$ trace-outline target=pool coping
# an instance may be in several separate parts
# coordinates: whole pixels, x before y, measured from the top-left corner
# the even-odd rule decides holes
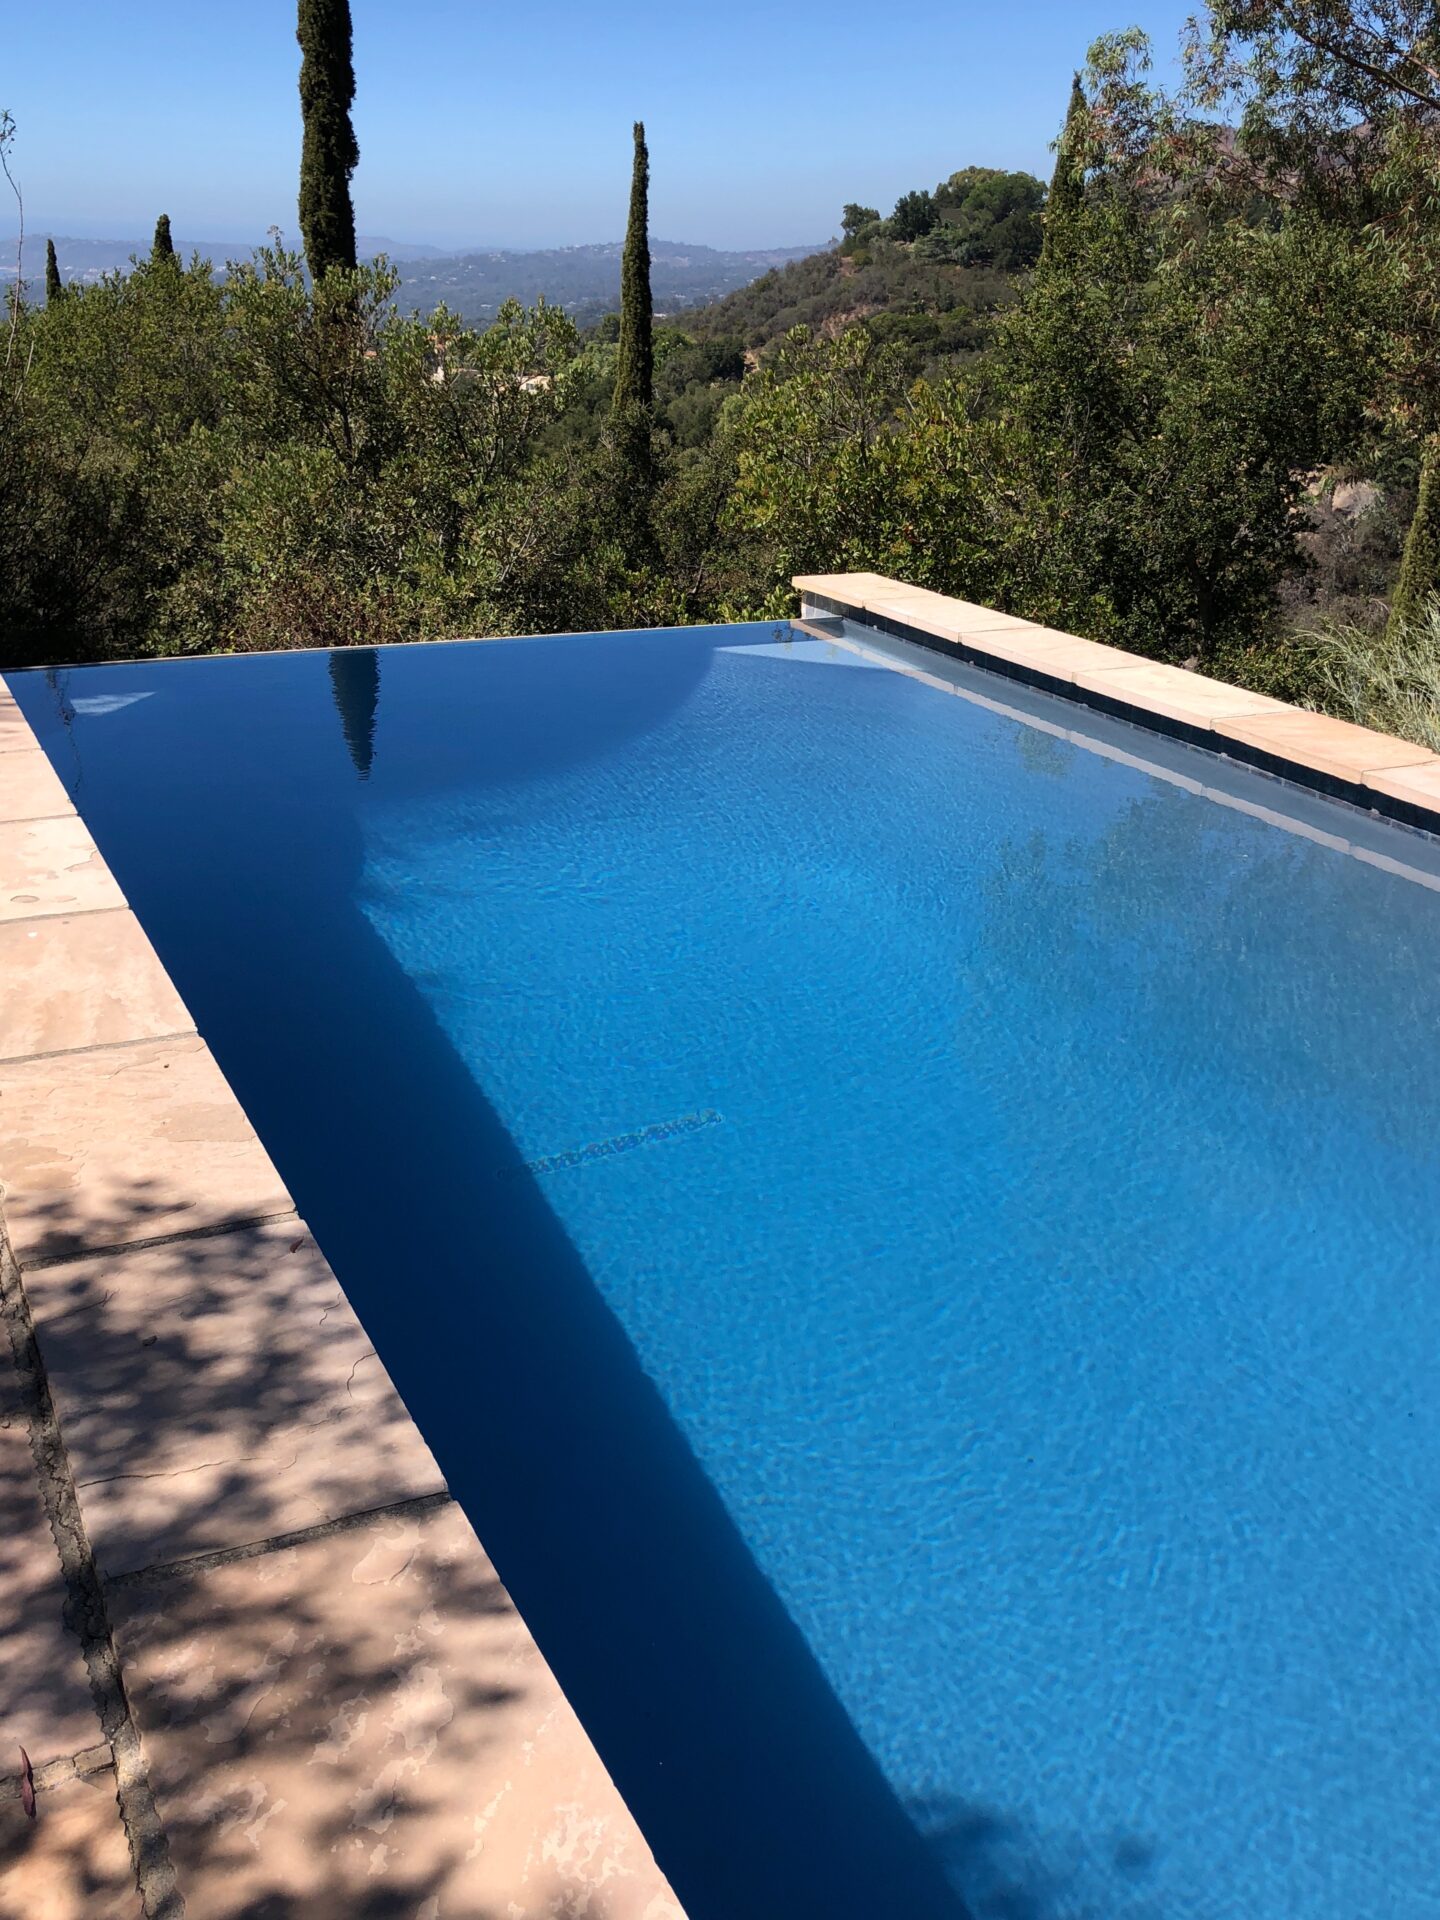
[[[791,582],[802,602],[801,618],[847,618],[1086,707],[1186,742],[1412,828],[1440,835],[1440,756],[1425,747],[1178,667],[881,575],[849,573],[796,575]]]
[[[684,1920],[680,1906],[594,1747],[495,1574],[291,1198],[4,679],[0,677],[0,1167],[0,1463],[0,1526],[12,1551],[0,1567],[0,1624],[14,1640],[0,1685],[0,1911],[131,1915],[242,1914],[256,1896],[250,1855],[304,1862],[310,1880],[285,1891],[316,1915],[348,1912],[358,1900],[356,1857],[397,1876],[397,1897],[429,1867],[439,1910],[601,1899],[613,1920]],[[412,1732],[417,1672],[441,1692],[430,1753]],[[230,1810],[270,1768],[272,1789],[264,1819]],[[236,1687],[256,1698],[239,1736],[224,1716]],[[15,1748],[30,1753],[38,1818],[28,1817]],[[492,1704],[473,1671],[477,1647],[504,1683]],[[377,1828],[363,1769],[392,1782]],[[348,1580],[363,1580],[371,1632],[354,1614]],[[253,1349],[258,1359],[236,1402],[235,1363]],[[266,1709],[282,1669],[294,1698]],[[189,1391],[172,1392],[177,1357]],[[274,1762],[250,1749],[274,1741]]]

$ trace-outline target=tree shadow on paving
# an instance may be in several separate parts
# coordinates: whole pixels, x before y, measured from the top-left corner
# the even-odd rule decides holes
[[[31,1269],[25,1277],[39,1345],[98,1565],[108,1575],[129,1573],[168,1560],[242,1546],[439,1490],[441,1478],[309,1231],[292,1220]],[[161,1191],[157,1203],[172,1209],[184,1196],[179,1186]],[[134,1196],[136,1208],[157,1199],[158,1182]]]
[[[335,1920],[434,1913],[613,1914],[616,1920],[664,1919],[657,1878],[633,1825],[454,1503],[418,1515],[393,1515],[246,1559],[119,1583],[109,1591],[117,1641],[178,1883],[193,1913]]]

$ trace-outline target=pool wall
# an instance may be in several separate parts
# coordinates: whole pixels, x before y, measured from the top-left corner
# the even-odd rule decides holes
[[[1440,833],[1440,757],[1428,748],[1199,674],[968,602],[871,573],[797,575],[792,582],[802,599],[802,619],[850,617],[899,638],[930,647],[1056,695],[1186,741],[1410,826]]]

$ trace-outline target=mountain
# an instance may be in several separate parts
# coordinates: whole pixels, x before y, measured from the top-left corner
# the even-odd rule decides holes
[[[567,309],[583,324],[618,308],[622,244],[618,241],[556,249],[475,251],[424,259],[394,257],[402,281],[400,305],[428,311],[442,301],[470,324],[488,323],[507,297],[531,304],[539,295]],[[768,271],[817,252],[815,247],[729,251],[677,242],[653,241],[651,281],[656,314],[710,303]]]
[[[570,310],[582,322],[595,320],[618,306],[622,244],[615,242],[546,250],[502,249],[446,252],[438,247],[365,235],[357,241],[362,258],[385,253],[400,276],[399,305],[427,312],[442,300],[470,324],[487,324],[508,297],[532,304],[538,296]],[[652,243],[652,288],[658,313],[710,303],[766,272],[816,252],[814,247],[728,251],[658,240]],[[149,239],[101,240],[54,235],[58,265],[66,282],[95,282],[106,272],[127,270],[132,255],[148,256]],[[244,243],[195,240],[177,234],[175,245],[183,259],[195,251],[219,265],[251,251]],[[46,233],[30,233],[26,245],[26,276],[33,289],[43,274]],[[0,257],[0,279],[14,278],[14,256]]]
[[[65,281],[95,282],[106,272],[127,270],[132,255],[147,257],[151,243],[150,238],[93,239],[30,231],[26,237],[27,280],[38,282],[43,276],[46,238],[54,238],[59,268]],[[413,241],[395,240],[380,236],[359,236],[356,243],[363,258],[383,253],[393,259],[402,256],[416,264],[444,256],[444,249]],[[174,243],[181,258],[187,260],[194,251],[218,264],[250,255],[253,243],[231,239],[223,241],[196,239],[177,233]],[[0,279],[14,280],[14,253],[8,246],[0,251]]]

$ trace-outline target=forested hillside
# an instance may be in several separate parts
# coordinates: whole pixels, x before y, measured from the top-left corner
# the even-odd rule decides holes
[[[1324,44],[1295,28],[1315,7],[1214,0],[1171,91],[1149,84],[1149,47],[1133,32],[1099,41],[1062,114],[1053,181],[971,167],[902,195],[891,212],[848,204],[837,249],[777,269],[706,308],[658,319],[647,222],[648,154],[639,128],[621,313],[585,330],[550,304],[508,305],[483,328],[446,308],[407,315],[392,271],[357,260],[342,219],[306,231],[310,260],[270,249],[223,277],[159,244],[134,274],[74,288],[52,261],[45,298],[11,306],[0,389],[0,660],[27,660],[727,619],[789,610],[792,572],[869,567],[1440,740],[1440,220],[1440,99],[1430,11],[1418,0],[1386,0],[1386,52],[1376,56],[1370,7],[1326,2]]]

